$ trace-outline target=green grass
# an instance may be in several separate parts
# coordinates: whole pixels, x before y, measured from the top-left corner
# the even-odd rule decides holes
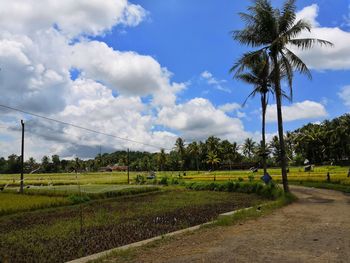
[[[346,193],[350,193],[350,185],[344,184],[334,183],[309,181],[290,181],[289,183],[293,185],[298,185],[307,187],[311,187],[325,189],[340,191]]]
[[[44,208],[57,206],[68,205],[73,203],[66,198],[62,197],[35,196],[24,195],[9,193],[0,193],[0,215],[2,215],[22,211],[27,211]]]
[[[89,184],[93,185],[100,184],[108,185],[123,184],[127,183],[127,176],[126,172],[112,172],[108,173],[88,173],[76,174],[72,173],[52,174],[25,174],[25,184],[28,185],[47,186],[52,184],[53,186],[64,185],[75,185],[79,184],[84,185]],[[332,181],[338,181],[344,184],[350,185],[350,178],[347,178],[348,167],[332,166],[321,166],[315,168],[313,172],[304,172],[302,167],[291,167],[289,175],[290,180],[295,181],[325,181],[327,172],[330,172]],[[217,181],[238,180],[239,177],[247,181],[249,176],[253,174],[249,171],[245,170],[238,170],[236,171],[213,171],[215,172],[200,171],[198,174],[197,171],[187,171],[182,180],[191,181],[213,181],[215,176]],[[2,174],[0,177],[0,185],[6,185],[19,186],[19,180],[20,176],[17,174],[12,175],[6,174]],[[269,168],[268,171],[276,181],[281,179],[281,173],[279,168]],[[183,174],[179,172],[157,172],[157,177],[160,178],[165,176],[177,178],[179,174]],[[146,175],[149,173],[143,172],[130,172],[131,181],[135,182],[136,176],[138,174]],[[258,173],[255,174],[255,180],[259,181],[262,174],[261,168]]]
[[[141,191],[139,192],[156,189],[150,185],[129,185],[125,184],[123,185],[97,184],[93,184],[79,185],[73,184],[75,185],[63,185],[41,186],[30,186],[30,188],[25,188],[24,191],[27,194],[34,194],[54,196],[68,196],[73,194],[78,196],[81,192],[83,195],[87,195],[91,197],[97,196],[103,197],[104,195],[108,195],[108,193],[123,192],[127,192],[133,190],[137,190],[134,192]],[[17,191],[19,187],[9,187],[4,190],[7,191]]]
[[[232,215],[224,216],[220,216],[215,224],[221,226],[226,226],[235,224],[246,220],[253,219],[270,214],[277,209],[289,204],[293,202],[298,199],[292,194],[285,194],[281,196],[277,199],[278,200],[268,202],[262,205],[254,206],[252,208],[248,209],[243,209]]]

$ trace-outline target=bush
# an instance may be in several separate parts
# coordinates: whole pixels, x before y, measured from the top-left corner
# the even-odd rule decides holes
[[[171,178],[170,184],[174,185],[178,185],[179,184],[179,180],[176,178]]]
[[[90,201],[90,197],[86,195],[70,195],[69,197],[68,195],[68,199],[74,204],[77,204],[86,202]]]
[[[168,186],[168,177],[164,176],[166,177],[162,177],[159,182],[159,184]]]
[[[267,198],[275,199],[279,197],[283,194],[283,191],[279,188],[277,184],[273,183],[266,185],[262,183],[258,182],[234,182],[231,181],[223,183],[213,182],[209,183],[199,182],[195,182],[187,183],[185,186],[187,189],[199,191],[201,190],[214,191],[240,192],[241,193],[254,193]]]
[[[139,174],[136,176],[136,183],[139,184],[144,184],[146,181],[144,176]]]

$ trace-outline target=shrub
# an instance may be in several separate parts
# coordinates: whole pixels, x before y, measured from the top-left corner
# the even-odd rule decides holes
[[[69,197],[68,195],[68,199],[74,204],[77,204],[86,202],[90,201],[90,197],[86,195],[70,195]]]
[[[253,182],[255,178],[256,177],[252,174],[248,176],[248,178],[249,182]]]
[[[159,182],[159,184],[164,185],[166,185],[167,187],[168,183],[168,177],[164,176],[166,177],[162,177]]]
[[[139,174],[136,176],[136,183],[139,184],[144,184],[146,181],[144,176]]]
[[[283,191],[279,188],[277,184],[273,183],[273,182],[267,185],[259,182],[236,182],[228,181],[230,182],[220,183],[214,182],[208,183],[192,182],[185,185],[187,189],[199,191],[201,190],[218,191],[236,192],[245,193],[249,193],[247,194],[253,193],[257,194],[266,198],[276,199],[282,195]]]

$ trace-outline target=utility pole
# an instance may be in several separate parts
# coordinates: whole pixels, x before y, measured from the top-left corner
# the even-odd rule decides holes
[[[100,169],[102,166],[102,147],[101,144],[99,150],[100,148]]]
[[[128,184],[130,184],[129,168],[130,161],[129,160],[129,147],[127,150],[127,170]]]
[[[24,172],[24,122],[25,121],[21,120],[22,131],[22,135],[21,152],[21,170],[20,187],[20,193],[23,194],[24,178],[24,174],[23,176]]]

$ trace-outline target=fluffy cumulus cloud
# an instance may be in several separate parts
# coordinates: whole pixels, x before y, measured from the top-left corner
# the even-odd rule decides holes
[[[169,107],[164,107],[159,113],[158,123],[176,130],[180,131],[183,136],[189,140],[204,139],[212,135],[236,141],[241,141],[249,135],[245,131],[242,123],[239,119],[228,117],[225,112],[214,107],[211,102],[206,99],[200,98],[195,98],[183,104],[180,104],[175,107],[167,108]]]
[[[227,113],[230,113],[238,110],[241,109],[241,105],[237,103],[226,103],[228,104],[224,104],[220,106],[219,105],[219,109]]]
[[[77,44],[73,47],[71,59],[72,59],[72,65],[82,71],[84,76],[99,80],[105,83],[110,87],[116,90],[119,94],[139,96],[154,95],[154,100],[156,104],[167,105],[175,104],[175,93],[184,88],[185,84],[174,83],[170,83],[169,79],[171,75],[167,69],[162,67],[156,60],[149,56],[140,55],[134,52],[120,52],[112,49],[104,43],[96,41],[90,41]]]
[[[329,116],[325,108],[322,104],[313,101],[305,100],[306,101],[294,103],[289,106],[282,106],[283,119],[286,123],[291,121],[308,119],[323,118]],[[268,105],[266,113],[266,122],[277,122],[277,113],[275,104],[272,105]]]
[[[62,0],[58,1],[54,0],[41,1],[31,0],[24,1],[16,0],[10,1],[2,0],[0,14],[0,27],[4,30],[24,34],[32,34],[38,31],[48,29],[54,26],[64,33],[70,36],[76,36],[81,34],[98,35],[118,24],[123,24],[131,26],[135,26],[141,22],[146,15],[146,11],[141,6],[131,4],[126,0],[104,0],[102,5],[100,0],[77,0],[73,1],[67,0]]]
[[[20,145],[20,137],[19,120],[24,118],[26,122],[26,155],[40,158],[44,155],[58,154],[63,157],[77,156],[82,158],[94,156],[99,152],[99,146],[105,151],[129,148],[136,150],[158,151],[161,147],[171,149],[177,136],[183,136],[186,140],[203,139],[211,134],[240,141],[247,136],[240,119],[230,117],[226,114],[239,109],[235,104],[225,105],[217,109],[208,100],[197,98],[182,104],[177,104],[177,93],[187,87],[185,83],[172,82],[172,73],[154,58],[131,51],[120,51],[100,41],[91,40],[91,36],[102,36],[116,26],[136,26],[143,21],[148,14],[142,7],[123,0],[88,1],[81,0],[11,1],[0,0],[0,62],[1,66],[0,77],[1,94],[0,103],[102,132],[113,136],[92,133],[77,128],[0,109],[0,132],[1,143],[0,156],[5,156],[18,151],[13,148]],[[224,81],[217,80],[208,72],[201,75],[211,85],[220,86]],[[129,140],[121,140],[117,138],[125,138]]]
[[[318,23],[317,19],[319,11],[318,4],[314,4],[303,9],[297,14],[297,19],[304,19],[310,22],[313,27],[311,33],[305,32],[300,35],[299,38],[310,37],[331,41],[334,45],[333,47],[317,46],[309,50],[303,50],[294,49],[295,53],[302,57],[302,58],[310,68],[318,70],[328,70],[350,69],[350,32],[345,31],[338,27],[324,27]]]
[[[344,104],[350,108],[350,86],[346,86],[341,89],[341,90],[338,94],[338,95],[341,100],[343,100]]]

